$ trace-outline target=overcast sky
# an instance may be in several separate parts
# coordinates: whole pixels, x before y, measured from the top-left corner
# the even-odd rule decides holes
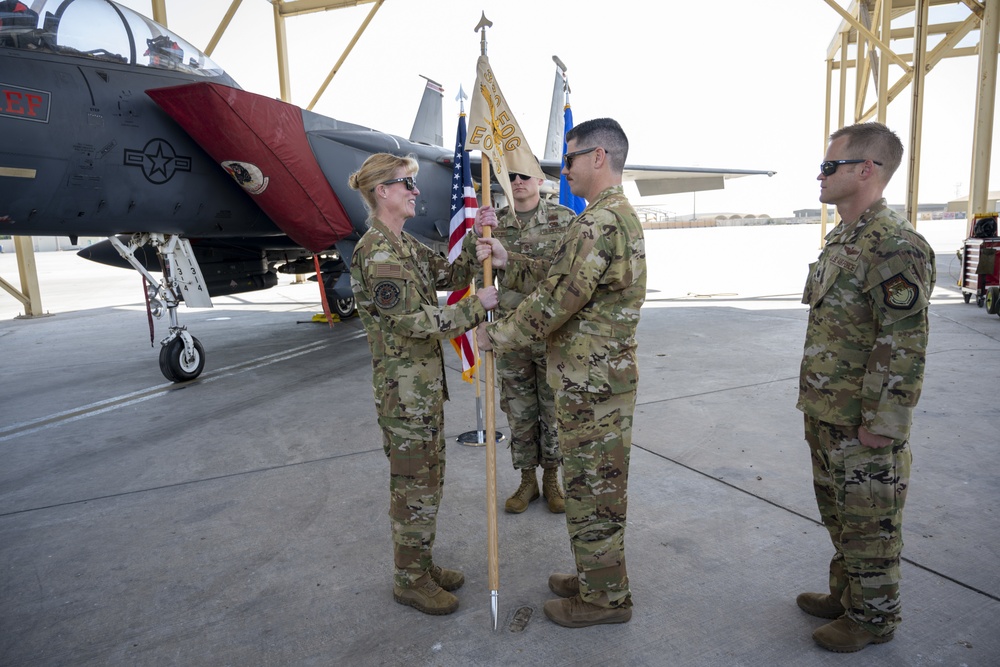
[[[471,90],[481,43],[474,29],[483,10],[494,25],[487,32],[489,60],[506,97],[536,154],[542,154],[555,71],[551,55],[558,55],[568,67],[573,113],[577,121],[608,115],[620,122],[631,140],[629,163],[776,170],[777,176],[731,179],[723,191],[639,199],[633,188],[634,203],[657,205],[680,216],[725,212],[790,216],[795,209],[818,207],[818,166],[824,152],[825,57],[841,17],[822,0],[717,0],[710,2],[619,0],[615,2],[523,0],[498,2],[461,0],[387,0],[315,108],[320,113],[407,137],[425,84],[421,74],[445,86],[445,143],[450,145],[457,119],[459,85]],[[927,77],[920,183],[921,203],[943,202],[968,193],[977,61],[973,56],[942,61]],[[288,19],[292,101],[305,108],[369,11],[372,4]],[[245,0],[212,57],[247,90],[275,97],[279,96],[272,6],[265,0]],[[229,0],[166,0],[169,27],[196,46],[204,48],[230,4]],[[889,123],[909,149],[909,88],[889,106]],[[891,203],[905,203],[905,161],[886,192]],[[963,7],[930,8],[932,20],[960,20],[969,14]],[[151,0],[127,0],[121,3],[151,16]],[[990,189],[1000,189],[1000,175],[993,171]],[[1000,151],[1000,129],[994,133],[994,152]],[[900,68],[892,66],[889,81],[899,78]],[[912,26],[912,15],[893,27]]]

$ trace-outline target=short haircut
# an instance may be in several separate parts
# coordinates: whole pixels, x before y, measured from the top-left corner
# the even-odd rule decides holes
[[[362,195],[366,209],[371,213],[376,209],[376,199],[374,195],[374,190],[377,185],[394,178],[397,171],[400,167],[404,167],[408,176],[415,176],[419,170],[419,165],[416,159],[411,155],[402,157],[387,153],[375,153],[368,157],[362,165],[360,169],[349,176],[348,185]]]
[[[586,121],[574,126],[566,134],[566,141],[575,140],[584,148],[588,148],[592,145],[603,147],[607,155],[612,172],[619,174],[623,172],[628,153],[629,145],[627,137],[618,122],[609,118],[599,118]]]
[[[901,163],[904,150],[902,143],[898,136],[885,125],[877,122],[867,122],[844,127],[833,133],[830,138],[831,142],[845,136],[847,140],[845,147],[851,159],[870,159],[881,163],[885,176],[884,180],[887,184]]]

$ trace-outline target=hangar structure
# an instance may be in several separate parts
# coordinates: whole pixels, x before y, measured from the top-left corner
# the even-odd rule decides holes
[[[910,129],[907,171],[907,218],[914,221],[917,208],[924,80],[934,66],[944,58],[979,56],[979,72],[975,105],[975,126],[967,216],[987,210],[991,151],[996,93],[998,42],[1000,38],[1000,0],[852,0],[846,9],[836,0],[822,0],[843,19],[830,43],[826,61],[826,96],[823,147],[832,129],[835,92],[838,127],[867,120],[885,120],[887,105],[910,87]],[[273,12],[280,99],[291,102],[291,84],[285,23],[288,18],[343,8],[371,5],[370,10],[306,108],[312,110],[385,0],[270,0]],[[27,237],[14,237],[21,283],[20,291],[0,276],[0,287],[22,302],[27,317],[43,315],[31,240]],[[244,0],[232,0],[204,51],[211,56]],[[929,8],[946,5],[965,9],[964,20],[931,24]],[[150,0],[153,20],[168,27],[167,0]],[[822,207],[822,228],[825,235],[829,209]],[[978,32],[978,42],[970,47],[966,38]],[[849,92],[849,71],[853,69],[853,84]],[[853,106],[848,117],[847,101],[853,98]],[[839,74],[836,91],[833,84],[835,70]]]
[[[826,96],[823,146],[834,128],[832,115],[836,107],[838,128],[858,122],[871,121],[885,122],[888,105],[910,87],[910,130],[907,144],[907,188],[906,217],[915,222],[917,210],[925,80],[935,66],[944,58],[978,56],[978,66],[973,143],[967,216],[970,221],[975,213],[987,211],[992,139],[995,113],[998,47],[1000,36],[1000,2],[995,0],[853,0],[846,10],[835,0],[823,0],[843,18],[829,46],[826,62]],[[943,22],[931,22],[931,7],[949,6],[962,20]],[[825,204],[822,210],[822,228],[825,237],[828,212]],[[970,46],[969,38],[978,32],[978,42]],[[839,73],[835,90],[834,71]],[[853,108],[847,109],[848,100],[853,100]]]

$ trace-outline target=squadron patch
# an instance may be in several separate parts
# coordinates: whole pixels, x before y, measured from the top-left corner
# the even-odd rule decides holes
[[[882,288],[884,295],[884,302],[887,307],[899,310],[907,310],[913,307],[919,296],[919,287],[914,283],[910,281],[901,274],[897,274],[882,283]]]
[[[376,305],[380,309],[390,309],[394,307],[399,303],[401,290],[399,286],[394,282],[386,280],[376,284],[373,291],[373,299]]]

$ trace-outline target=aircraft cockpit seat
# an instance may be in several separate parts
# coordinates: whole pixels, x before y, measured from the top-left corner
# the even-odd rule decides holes
[[[183,62],[184,52],[178,44],[166,35],[161,35],[150,39],[146,39],[147,49],[143,56],[149,57],[151,66],[159,67],[169,69],[175,69]]]
[[[17,0],[0,0],[0,46],[9,46],[17,48],[30,48],[29,44],[23,43],[35,39],[34,35],[37,31],[38,14],[30,9],[26,4]]]

